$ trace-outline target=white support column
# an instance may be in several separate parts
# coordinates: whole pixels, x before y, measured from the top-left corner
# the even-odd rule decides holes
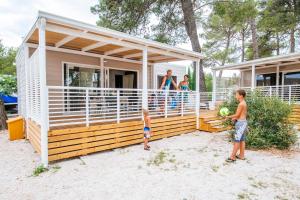
[[[46,75],[46,37],[45,32],[46,24],[46,20],[45,18],[41,18],[39,22],[39,44],[38,49],[39,57],[40,87],[40,109],[41,107],[40,114],[41,114],[40,118],[41,124],[40,123],[41,129],[41,160],[44,167],[48,167],[48,92],[46,80],[47,76]]]
[[[148,54],[147,49],[144,49],[143,52],[143,56],[142,73],[143,81],[142,100],[142,108],[144,109],[148,109],[148,84],[147,86],[148,80],[148,74],[147,76],[148,69],[147,71],[148,67]]]
[[[213,74],[212,79],[213,88],[212,89],[212,99],[213,109],[215,109],[216,101],[216,83],[217,85],[216,80],[216,70],[213,70],[212,73]]]
[[[196,61],[196,73],[195,71],[196,75],[196,82],[195,80],[196,84],[196,108],[195,106],[196,112],[196,129],[199,129],[200,125],[199,121],[200,111],[200,87],[199,82],[200,84],[199,76],[200,68],[199,63],[200,65],[200,60]]]
[[[256,74],[255,69],[255,65],[252,65],[252,69],[251,72],[252,70],[251,79],[251,89],[254,90],[256,85],[256,76],[255,72]]]
[[[276,67],[276,94],[278,97],[279,91],[279,74],[280,70],[279,72],[280,69],[278,64]]]
[[[102,56],[100,59],[100,87],[103,88],[104,88],[104,80],[105,82],[104,77],[104,72],[105,74],[104,69],[104,59]]]

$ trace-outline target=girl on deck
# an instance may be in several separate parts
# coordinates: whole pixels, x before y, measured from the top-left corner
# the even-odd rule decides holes
[[[185,91],[189,91],[190,89],[189,88],[189,84],[188,79],[189,81],[189,75],[185,74],[187,75],[184,75],[184,80],[179,83],[178,88],[181,90]]]

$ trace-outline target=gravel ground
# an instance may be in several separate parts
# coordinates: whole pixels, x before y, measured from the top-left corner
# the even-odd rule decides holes
[[[157,141],[151,143],[152,150],[148,152],[144,151],[142,145],[138,145],[94,154],[78,158],[70,159],[51,164],[48,171],[33,177],[33,171],[39,164],[39,156],[35,153],[29,142],[24,140],[9,142],[6,133],[2,132],[0,136],[0,200],[8,200],[47,200],[59,199],[70,200],[78,199],[141,200],[170,200],[231,199],[256,199],[261,200],[282,199],[300,199],[300,148],[298,143],[291,151],[246,151],[247,160],[229,164],[224,162],[231,150],[231,144],[227,142],[226,132],[215,134],[196,132]]]

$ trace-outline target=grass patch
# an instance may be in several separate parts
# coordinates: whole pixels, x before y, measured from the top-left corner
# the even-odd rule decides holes
[[[241,200],[244,199],[250,199],[250,196],[246,193],[239,193],[237,197],[239,197],[237,198]]]
[[[162,151],[160,151],[153,159],[149,160],[147,164],[148,166],[153,165],[158,166],[164,163],[165,163],[167,155],[168,155],[166,152]]]
[[[211,168],[214,172],[217,172],[219,170],[219,166],[215,165],[212,165]]]
[[[36,177],[37,176],[38,176],[42,173],[48,171],[48,169],[43,166],[45,165],[39,165],[39,166],[35,168],[32,175]]]
[[[52,167],[54,173],[56,173],[60,168],[61,170],[61,167],[57,165],[56,165]]]

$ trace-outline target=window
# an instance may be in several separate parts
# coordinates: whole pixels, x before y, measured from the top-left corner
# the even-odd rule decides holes
[[[276,73],[272,73],[270,74],[266,74],[256,75],[256,85],[259,86],[272,86],[276,85]],[[279,84],[281,84],[281,80],[280,82],[282,75],[282,73],[280,73],[279,76]]]
[[[65,63],[64,66],[64,86],[84,87],[100,87],[100,69],[96,69],[92,68],[78,66],[75,64],[69,64]]]
[[[300,72],[295,72],[291,73],[286,73],[284,76],[284,84],[287,85],[293,85],[300,84]]]
[[[86,66],[74,64],[64,63],[63,68],[64,81],[64,86],[79,87],[100,87],[100,69],[97,69]],[[82,92],[80,93],[79,94],[77,89],[65,89],[65,93],[69,95],[64,96],[64,110],[65,112],[80,111],[84,112],[84,108],[82,108],[82,105],[85,105],[85,100],[84,100]]]

